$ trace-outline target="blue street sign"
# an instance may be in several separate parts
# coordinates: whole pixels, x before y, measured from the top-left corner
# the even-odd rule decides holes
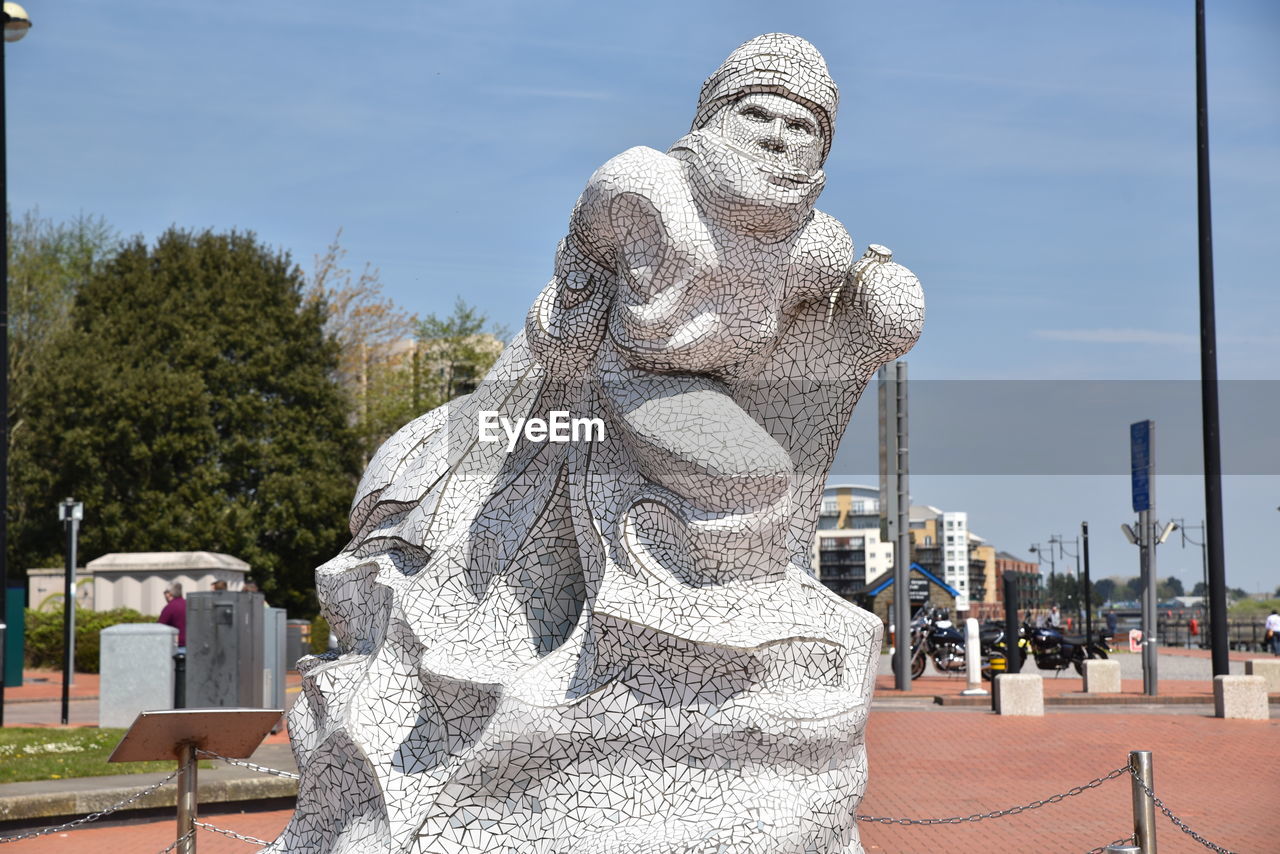
[[[1130,429],[1131,451],[1132,504],[1134,512],[1141,512],[1151,509],[1151,479],[1152,475],[1151,442],[1155,422],[1147,420],[1132,424]]]

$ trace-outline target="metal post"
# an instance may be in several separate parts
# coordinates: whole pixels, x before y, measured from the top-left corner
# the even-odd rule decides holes
[[[177,838],[181,840],[176,847],[177,854],[196,854],[196,845],[194,832],[197,815],[197,769],[196,748],[194,742],[185,742],[177,746],[179,769],[177,781]]]
[[[1209,570],[1209,611],[1211,624],[1222,626],[1227,624],[1225,568],[1224,561],[1217,361],[1209,166],[1204,0],[1196,0],[1197,191],[1198,204],[1201,379],[1206,523],[1205,537]],[[1213,676],[1230,674],[1227,632],[1218,632],[1211,638]]]
[[[880,450],[880,497],[884,519],[883,540],[894,543],[894,600],[890,618],[895,630],[893,665],[896,690],[908,691],[911,686],[911,646],[909,586],[910,559],[907,508],[903,506],[903,497],[907,492],[905,482],[905,387],[906,372],[905,363],[897,362],[881,368],[878,385]]]
[[[1138,520],[1142,593],[1141,597],[1142,653],[1144,693],[1154,697],[1158,692],[1157,676],[1156,611],[1156,577],[1155,544],[1156,534],[1152,510],[1142,510]]]
[[[911,634],[910,629],[910,586],[911,548],[909,525],[909,487],[907,363],[899,359],[893,366],[896,372],[893,390],[896,396],[895,415],[896,480],[897,494],[895,505],[897,516],[895,552],[895,601],[900,637],[897,663],[907,678],[906,689],[910,687]]]
[[[1092,641],[1092,611],[1089,554],[1088,523],[1085,521],[1081,523],[1082,539],[1083,571],[1083,598],[1085,613],[1085,639]]]
[[[69,725],[69,696],[74,666],[75,616],[76,608],[75,589],[76,537],[78,521],[69,511],[65,513],[64,525],[66,532],[66,562],[64,586],[64,640],[63,679],[61,701],[61,724]],[[64,508],[74,503],[71,498],[64,502]]]
[[[9,370],[8,337],[8,222],[0,233],[0,620],[7,620],[8,556],[7,519],[9,430],[8,419],[8,382]],[[7,171],[5,81],[5,40],[0,36],[0,201],[3,201],[7,219],[8,214],[7,195]],[[5,661],[0,658],[0,727],[4,724]],[[8,22],[8,12],[0,12],[0,29]]]
[[[1156,825],[1154,800],[1145,792],[1143,785],[1154,793],[1154,777],[1151,751],[1131,751],[1129,755],[1133,777],[1131,783],[1134,823],[1134,839],[1141,854],[1157,854],[1155,830]]]
[[[1003,577],[1005,608],[1005,636],[1006,658],[1005,672],[1015,674],[1020,672],[1019,639],[1017,575],[1014,571],[1005,571]]]

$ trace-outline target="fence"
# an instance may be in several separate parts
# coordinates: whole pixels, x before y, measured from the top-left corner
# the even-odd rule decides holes
[[[861,815],[855,816],[859,822],[892,825],[954,825],[1008,817],[1056,804],[1099,787],[1112,780],[1125,776],[1130,778],[1133,807],[1133,832],[1110,843],[1092,849],[1085,854],[1155,854],[1155,813],[1159,811],[1183,832],[1207,849],[1222,854],[1236,854],[1206,839],[1181,820],[1154,792],[1152,754],[1147,751],[1131,751],[1127,763],[1101,776],[1067,791],[1025,804],[984,813],[940,818],[901,818]],[[182,778],[199,757],[215,759],[262,773],[298,780],[300,775],[201,750],[170,775],[105,809],[57,826],[0,838],[0,844],[15,842],[74,829],[123,809],[176,778]],[[194,852],[197,830],[214,833],[261,847],[271,843],[193,818],[187,828],[159,854]],[[185,793],[179,792],[179,805]]]
[[[1160,619],[1157,626],[1158,642],[1163,646],[1208,648],[1211,643],[1202,618],[1197,617],[1197,634],[1191,634],[1190,618]],[[1260,620],[1228,620],[1228,645],[1231,649],[1252,652],[1265,652],[1265,621]]]

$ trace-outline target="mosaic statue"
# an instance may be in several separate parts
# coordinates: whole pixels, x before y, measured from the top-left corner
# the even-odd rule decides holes
[[[802,38],[770,33],[739,46],[703,85],[692,129],[665,153],[639,146],[612,158],[589,179],[556,254],[554,276],[534,302],[522,330],[475,392],[421,416],[394,435],[370,462],[352,507],[350,546],[315,573],[324,613],[341,641],[341,653],[303,659],[303,690],[288,723],[302,777],[295,817],[269,851],[572,854],[862,852],[854,816],[868,777],[863,735],[882,632],[876,618],[826,591],[807,571],[822,487],[858,396],[876,368],[910,349],[920,334],[924,305],[918,280],[874,244],[858,260],[843,225],[814,208],[833,134],[838,92],[818,51]]]

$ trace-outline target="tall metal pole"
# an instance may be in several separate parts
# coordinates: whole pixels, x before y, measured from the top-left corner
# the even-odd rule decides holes
[[[3,204],[6,218],[5,227],[0,230],[0,622],[7,622],[8,561],[7,556],[7,512],[9,431],[8,420],[8,385],[9,367],[8,344],[8,219],[7,192],[7,140],[5,92],[5,42],[2,29],[8,22],[8,12],[0,12],[0,200]],[[7,651],[0,647],[0,726],[4,726],[4,707]],[[5,631],[5,644],[14,642],[11,627]]]
[[[1092,612],[1089,555],[1088,522],[1081,522],[1083,566],[1083,599],[1084,605],[1085,635],[1086,639],[1092,640]]]
[[[1209,166],[1204,0],[1196,0],[1197,197],[1198,201],[1200,342],[1201,346],[1201,378],[1206,526],[1205,534],[1209,580],[1209,615],[1211,625],[1225,627],[1227,623],[1225,568],[1224,560],[1218,389]],[[1218,631],[1211,636],[1213,676],[1230,674],[1227,631]]]
[[[907,385],[908,373],[906,361],[899,360],[894,363],[895,374],[894,391],[896,395],[896,472],[897,498],[895,504],[897,523],[895,550],[895,608],[899,631],[896,665],[897,670],[905,680],[905,690],[910,688],[910,659],[911,653],[910,616],[910,574],[911,560],[909,516],[908,391]]]
[[[910,690],[911,682],[910,664],[911,648],[909,585],[910,556],[909,543],[906,471],[906,364],[896,361],[880,369],[878,386],[880,458],[880,499],[884,522],[883,539],[894,543],[894,597],[890,620],[895,630],[893,665],[896,690]]]
[[[1156,544],[1157,534],[1153,499],[1151,509],[1140,511],[1139,516],[1141,567],[1141,579],[1143,583],[1142,634],[1144,693],[1151,696],[1158,694],[1157,664],[1158,660],[1157,629],[1157,587]]]
[[[76,614],[75,580],[77,533],[78,522],[72,510],[74,502],[71,498],[63,503],[66,538],[66,562],[64,588],[64,640],[63,677],[61,701],[61,724],[69,725],[69,698],[74,666],[75,612]]]

